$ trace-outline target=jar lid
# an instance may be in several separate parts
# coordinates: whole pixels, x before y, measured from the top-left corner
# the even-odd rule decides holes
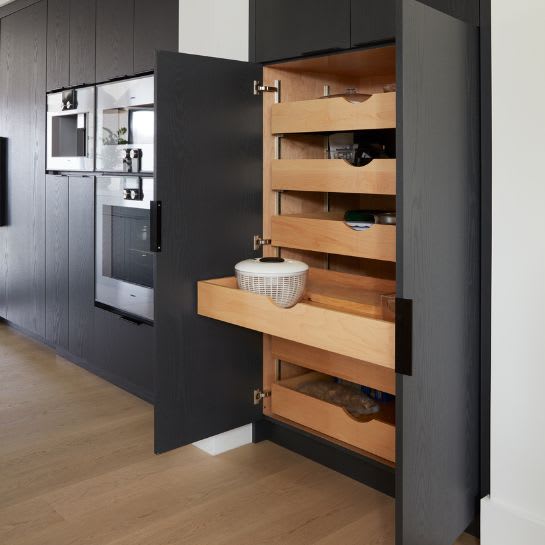
[[[236,263],[235,270],[242,273],[247,273],[261,275],[281,275],[303,273],[308,271],[308,265],[300,261],[271,257],[265,257],[263,258],[249,259]]]

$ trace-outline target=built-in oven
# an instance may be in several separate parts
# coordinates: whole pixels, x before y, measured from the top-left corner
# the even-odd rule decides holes
[[[97,125],[96,170],[104,172],[149,173],[154,172],[154,76],[145,76],[97,86]]]
[[[95,132],[95,86],[47,94],[47,151],[46,166],[47,170],[62,171],[94,171],[95,148],[94,144]]]
[[[154,271],[156,244],[152,220],[152,208],[156,203],[152,202],[154,197],[154,179],[149,177],[109,176],[96,177],[95,224],[96,231],[95,236],[96,251],[95,256],[95,300],[97,305],[125,316],[149,323],[153,322],[154,314],[153,298],[154,294]]]

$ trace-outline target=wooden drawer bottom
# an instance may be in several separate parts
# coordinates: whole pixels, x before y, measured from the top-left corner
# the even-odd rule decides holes
[[[271,407],[273,415],[277,415],[297,423],[389,461],[395,462],[395,421],[391,404],[383,406],[375,419],[365,422],[359,421],[350,415],[341,407],[320,400],[295,391],[299,385],[310,380],[322,380],[325,376],[318,373],[310,373],[278,382],[272,384]]]

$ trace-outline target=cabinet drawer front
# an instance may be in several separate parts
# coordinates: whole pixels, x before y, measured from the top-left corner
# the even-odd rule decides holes
[[[350,102],[342,97],[299,101],[274,104],[272,108],[272,115],[271,130],[273,134],[342,131],[373,129],[387,129],[396,127],[396,92],[390,92],[373,95],[368,99],[360,103]]]
[[[364,167],[356,167],[341,159],[328,160],[324,159],[281,159],[272,161],[272,190],[279,190],[368,194],[389,195],[396,195],[396,159],[376,159]]]
[[[216,319],[243,327],[319,348],[393,369],[394,365],[394,323],[374,318],[337,310],[308,302],[302,302],[289,309],[284,309],[275,305],[270,298],[238,289],[235,277],[198,282],[198,313],[203,316]]]
[[[306,250],[395,262],[396,258],[396,227],[389,225],[374,225],[365,231],[356,231],[347,226],[341,218],[333,214],[291,215],[276,216],[272,217],[271,237],[273,246],[288,248]]]
[[[271,401],[272,413],[339,440],[395,463],[395,426],[378,420],[372,420],[368,422],[359,422],[353,418],[341,407],[320,400],[301,393],[277,383],[272,385],[272,392]]]

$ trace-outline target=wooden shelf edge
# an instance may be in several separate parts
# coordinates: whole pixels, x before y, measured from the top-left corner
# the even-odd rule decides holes
[[[396,159],[375,159],[366,166],[356,167],[341,159],[296,159],[288,160],[278,159],[272,161],[272,169],[271,178],[273,190],[304,191],[387,195],[396,196]]]

